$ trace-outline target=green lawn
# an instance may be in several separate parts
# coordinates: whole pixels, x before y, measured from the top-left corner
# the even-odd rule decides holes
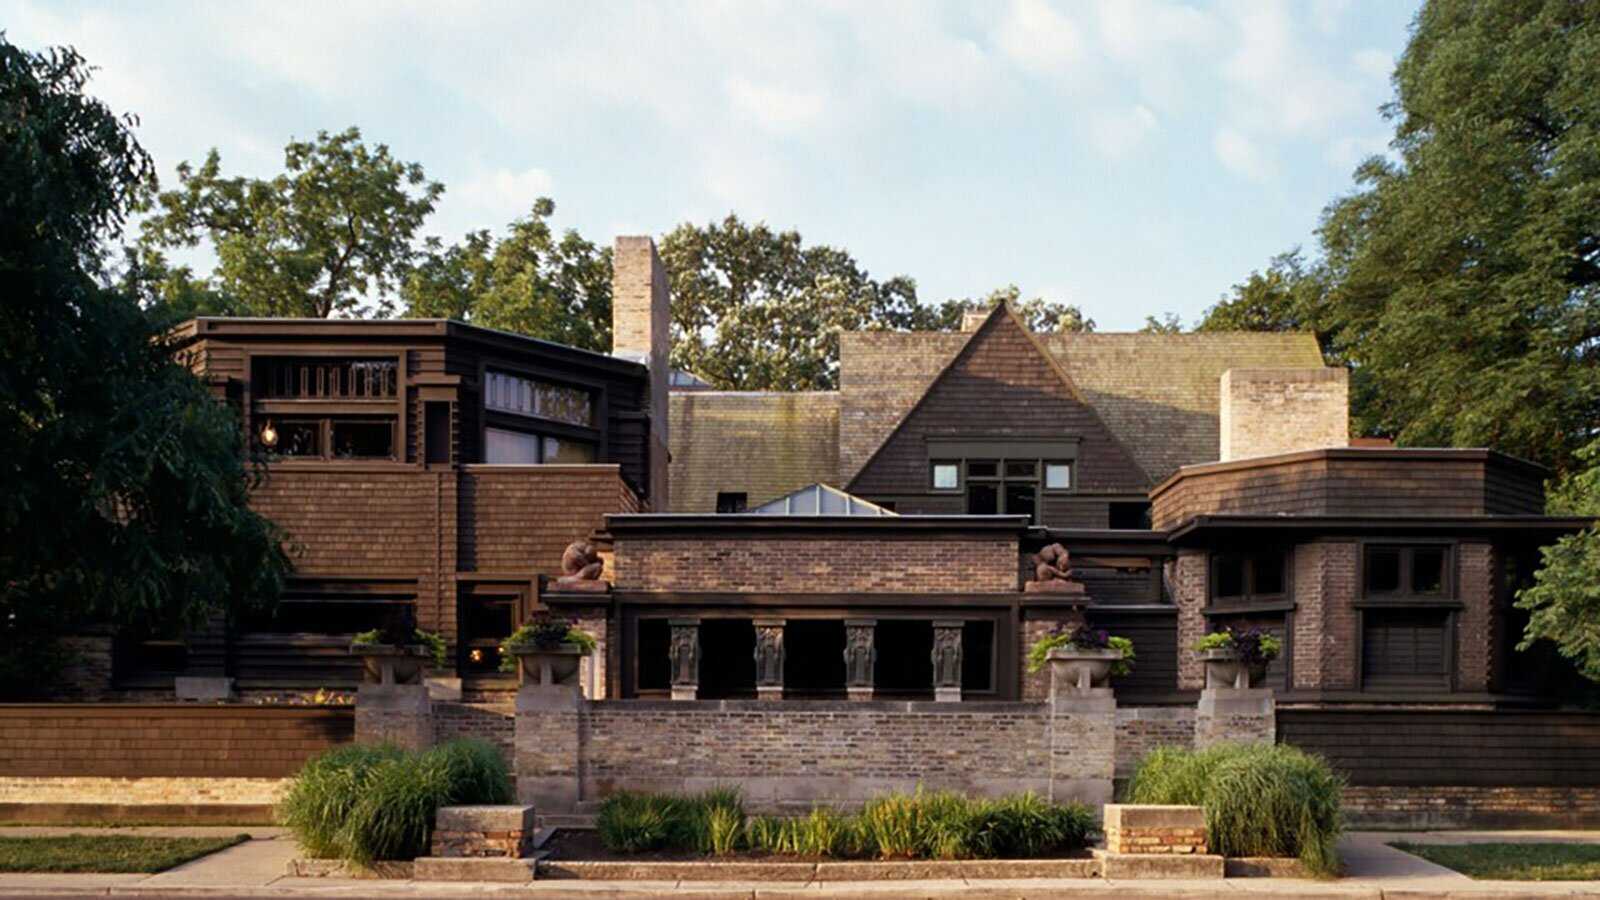
[[[1391,846],[1478,879],[1533,881],[1600,880],[1600,844],[1542,843],[1519,843],[1431,844],[1393,843]]]
[[[218,838],[182,838],[84,834],[58,837],[0,837],[0,872],[117,873],[155,873],[248,840],[248,835]]]

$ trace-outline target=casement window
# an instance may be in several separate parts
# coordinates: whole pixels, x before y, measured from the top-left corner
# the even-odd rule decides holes
[[[1064,460],[993,458],[988,459],[936,460],[930,462],[929,488],[935,492],[961,494],[964,499],[965,513],[973,515],[1027,515],[1032,523],[1037,524],[1041,493],[1063,493],[1071,491],[1074,485],[1074,467],[1072,462]]]
[[[748,496],[746,492],[718,492],[716,500],[716,512],[720,514],[733,514],[746,512],[748,502]]]
[[[1212,605],[1227,606],[1279,602],[1287,599],[1287,554],[1280,551],[1254,551],[1250,552],[1221,552],[1211,556],[1210,575],[1210,598]]]
[[[596,427],[596,406],[594,393],[590,389],[489,369],[484,375],[483,403],[487,421],[484,432],[484,462],[495,464],[545,464],[588,463],[596,461],[599,433]]]
[[[1364,550],[1364,595],[1369,598],[1453,598],[1450,548],[1445,545],[1400,546],[1370,545]]]
[[[399,429],[400,377],[398,358],[265,356],[252,359],[253,435],[256,446],[270,457],[291,460],[400,460]]]

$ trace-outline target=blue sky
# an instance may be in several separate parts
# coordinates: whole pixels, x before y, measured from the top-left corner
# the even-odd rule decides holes
[[[662,233],[683,220],[705,222],[731,212],[849,250],[874,277],[910,274],[925,302],[979,294],[1015,282],[1025,294],[1076,303],[1105,330],[1137,329],[1146,315],[1174,311],[1189,322],[1270,255],[1311,240],[1321,208],[1352,186],[1349,174],[1362,156],[1383,150],[1391,129],[1378,112],[1417,5],[1409,0],[1184,3],[1161,0],[922,2],[485,3],[385,2],[40,3],[0,0],[0,28],[23,47],[71,43],[101,68],[91,88],[117,109],[139,114],[138,134],[168,181],[176,164],[219,148],[226,173],[268,175],[280,171],[285,141],[355,124],[448,187],[427,231],[452,239],[473,228],[500,229],[542,194],[556,199],[558,224],[607,243],[617,233]]]

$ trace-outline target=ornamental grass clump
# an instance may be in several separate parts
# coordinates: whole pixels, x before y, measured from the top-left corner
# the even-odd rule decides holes
[[[1330,877],[1338,872],[1336,846],[1342,827],[1340,799],[1344,781],[1319,757],[1288,745],[1242,744],[1216,746],[1195,752],[1164,747],[1145,756],[1126,789],[1130,803],[1198,805],[1205,808],[1210,851],[1226,856],[1298,857],[1309,873]]]
[[[296,776],[279,808],[279,817],[310,856],[321,858],[338,858],[364,864],[375,860],[408,860],[427,852],[437,808],[445,805],[508,804],[514,797],[509,771],[497,749],[482,741],[464,740],[443,744],[422,752],[410,752],[390,746],[357,746],[336,748],[309,761]]]

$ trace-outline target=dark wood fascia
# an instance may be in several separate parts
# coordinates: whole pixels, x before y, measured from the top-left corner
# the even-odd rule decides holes
[[[956,608],[963,607],[1005,608],[1015,605],[1023,595],[1016,593],[937,594],[919,593],[893,594],[852,592],[828,593],[697,592],[617,590],[610,595],[619,605],[690,606],[740,606],[757,608],[796,607]],[[564,595],[575,599],[582,595]]]
[[[1150,530],[1096,529],[1064,529],[1031,527],[1024,538],[1023,549],[1032,551],[1051,543],[1061,543],[1071,551],[1085,554],[1171,557],[1176,555],[1176,550],[1170,546],[1167,532]]]
[[[1005,534],[1020,537],[1028,522],[1027,516],[948,516],[944,515],[914,516],[782,516],[751,513],[730,514],[626,513],[606,515],[605,526],[614,538],[624,540],[630,537],[678,537],[687,534],[744,537],[780,537],[799,535],[825,537],[843,532],[868,533],[886,538],[918,538]]]
[[[1153,500],[1187,478],[1220,473],[1271,468],[1318,460],[1365,461],[1379,460],[1402,463],[1409,460],[1476,462],[1523,469],[1543,479],[1551,474],[1550,470],[1536,463],[1498,451],[1484,448],[1365,448],[1346,447],[1307,450],[1245,459],[1205,463],[1182,467],[1150,489],[1149,498]]]
[[[1467,704],[1488,705],[1505,712],[1530,711],[1548,712],[1555,703],[1548,699],[1519,695],[1478,692],[1406,691],[1366,691],[1298,689],[1277,694],[1277,702],[1281,710],[1299,707],[1313,707],[1323,712],[1355,716],[1363,715],[1375,706],[1455,706]]]
[[[1343,516],[1267,516],[1201,515],[1190,519],[1168,533],[1169,542],[1178,546],[1200,546],[1214,537],[1263,532],[1295,532],[1300,534],[1385,535],[1455,535],[1544,534],[1553,537],[1580,531],[1595,525],[1596,520],[1586,518],[1521,515],[1468,516],[1464,517],[1392,516],[1355,517]]]

